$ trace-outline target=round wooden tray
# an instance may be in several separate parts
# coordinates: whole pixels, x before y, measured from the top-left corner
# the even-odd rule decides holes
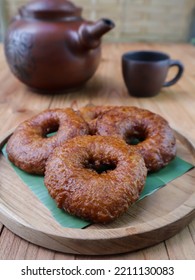
[[[10,230],[21,237],[33,243],[50,249],[68,253],[78,254],[97,255],[121,253],[136,250],[156,244],[174,235],[187,225],[195,216],[195,189],[194,185],[195,173],[195,169],[191,170],[182,176],[176,179],[152,195],[138,202],[129,208],[128,212],[111,224],[105,225],[93,225],[84,229],[63,228],[54,220],[49,211],[35,196],[16,174],[1,153],[0,158],[0,168],[1,172],[0,185],[0,220]],[[191,163],[195,163],[195,147],[186,139],[176,131],[178,154],[179,156]],[[2,148],[10,134],[0,142],[0,148]]]

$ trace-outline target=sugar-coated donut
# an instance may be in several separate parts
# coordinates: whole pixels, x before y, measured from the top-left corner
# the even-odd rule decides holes
[[[44,182],[51,196],[56,202],[59,208],[63,208],[71,214],[96,223],[107,223],[118,217],[127,210],[130,205],[138,199],[145,182],[147,171],[144,161],[141,155],[132,149],[121,139],[113,137],[93,136],[79,136],[68,141],[55,149],[49,158],[46,164],[45,177]]]
[[[81,116],[70,108],[64,109],[52,109],[46,110],[28,120],[25,121],[18,126],[8,141],[6,149],[8,156],[9,160],[21,169],[29,173],[38,174],[43,174],[45,169],[45,163],[53,149],[65,141],[76,136],[80,135],[84,135],[89,133],[88,125]],[[47,135],[52,132],[56,132],[56,134],[48,138]]]
[[[116,107],[102,114],[95,120],[95,124],[93,124],[93,133],[98,135],[109,136],[115,136],[121,138],[127,142],[131,147],[133,145],[135,149],[140,152],[144,159],[148,171],[156,171],[167,165],[176,155],[176,142],[173,131],[166,120],[159,115],[151,112],[147,110],[135,107],[122,107]],[[134,146],[133,139],[139,142]]]

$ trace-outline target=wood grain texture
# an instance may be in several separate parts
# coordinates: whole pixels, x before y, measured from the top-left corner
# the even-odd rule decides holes
[[[76,259],[81,260],[87,260],[91,259],[96,260],[108,259],[115,260],[143,260],[147,259],[156,260],[164,260],[169,259],[168,256],[166,248],[164,243],[160,243],[160,244],[153,246],[149,248],[144,249],[129,253],[110,255],[100,256],[94,256],[78,255],[77,254]]]
[[[74,93],[45,95],[37,93],[26,87],[14,78],[7,66],[3,52],[3,46],[0,46],[0,81],[1,85],[0,90],[0,138],[24,120],[38,112],[48,108],[63,107],[67,106],[80,107],[90,103],[97,105],[133,105],[148,109],[165,117],[170,123],[172,127],[179,131],[194,145],[195,141],[195,129],[194,125],[195,115],[194,107],[195,103],[195,82],[194,78],[195,68],[195,48],[187,44],[178,45],[174,44],[155,44],[145,43],[143,44],[136,43],[132,44],[111,44],[103,46],[101,63],[95,75],[84,88]],[[44,258],[57,259],[72,259],[76,258],[93,259],[182,259],[189,259],[194,258],[195,242],[195,219],[189,225],[170,239],[157,245],[134,252],[121,254],[109,255],[105,252],[105,256],[79,255],[64,253],[60,253],[37,246],[15,235],[0,223],[0,259],[40,259]],[[175,85],[169,88],[163,88],[157,97],[145,99],[143,98],[138,99],[129,96],[124,84],[121,71],[121,56],[124,52],[139,49],[147,49],[158,50],[166,52],[174,59],[179,59],[184,63],[185,71],[181,80]],[[131,219],[134,224],[141,222],[135,214],[137,210],[135,208]],[[188,193],[194,188],[194,180],[191,176]],[[142,210],[143,219],[147,221],[147,215],[143,204]],[[15,180],[15,178],[9,179],[5,174],[5,180],[9,184]],[[154,196],[154,204],[151,205],[151,214],[156,208]],[[186,198],[181,190],[179,201]],[[170,71],[168,78],[174,73]],[[168,212],[172,207],[170,202]],[[184,179],[182,185],[186,184]],[[177,187],[174,184],[173,190]],[[165,213],[166,209],[161,208]],[[2,167],[0,164],[0,172]]]
[[[193,260],[195,259],[195,250],[192,250],[190,249],[194,247],[194,243],[191,236],[190,232],[188,228],[186,228],[183,230],[178,234],[166,241],[167,246],[168,250],[168,254],[171,260],[172,259],[178,260],[182,259],[186,259]],[[184,241],[185,239],[185,243]]]

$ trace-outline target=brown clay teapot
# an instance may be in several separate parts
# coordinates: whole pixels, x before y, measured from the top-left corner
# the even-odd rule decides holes
[[[33,88],[43,90],[67,90],[74,89],[81,86],[93,76],[100,62],[101,52],[100,48],[102,35],[110,30],[114,27],[114,23],[108,19],[102,19],[94,23],[89,21],[84,20],[81,16],[82,9],[77,7],[71,2],[64,0],[32,0],[27,5],[20,8],[18,13],[10,24],[5,39],[5,54],[11,70],[20,81]]]

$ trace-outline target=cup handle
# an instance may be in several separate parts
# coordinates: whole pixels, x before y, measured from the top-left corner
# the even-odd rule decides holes
[[[174,66],[178,67],[178,72],[174,78],[170,81],[165,82],[163,85],[163,87],[167,87],[172,85],[176,83],[181,77],[183,73],[184,69],[184,67],[182,63],[180,61],[176,60],[170,60],[169,67],[173,67]]]

